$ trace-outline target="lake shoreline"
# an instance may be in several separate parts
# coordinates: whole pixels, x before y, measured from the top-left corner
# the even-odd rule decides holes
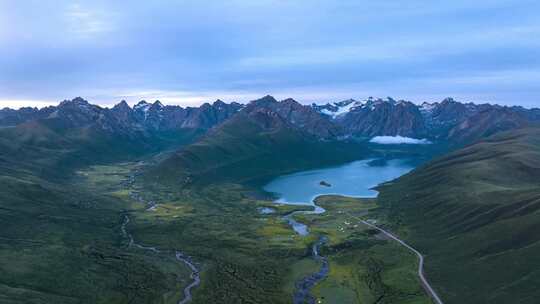
[[[314,208],[310,210],[293,211],[281,216],[297,234],[304,237],[309,235],[309,227],[305,224],[297,221],[294,217],[299,214],[323,214],[326,210],[316,204],[317,198],[327,196],[340,196],[359,199],[376,198],[379,194],[375,187],[381,184],[399,177],[411,171],[413,167],[406,165],[407,159],[394,159],[381,162],[377,159],[366,159],[355,161],[335,167],[303,171],[278,177],[268,183],[262,189],[271,194],[275,198],[274,203],[284,205],[309,206]],[[325,185],[321,185],[321,181],[325,181]],[[332,186],[328,188],[327,184]]]
[[[273,203],[283,205],[310,206],[312,210],[300,210],[289,212],[281,216],[296,233],[302,237],[310,236],[310,227],[306,224],[295,220],[295,215],[319,215],[325,213],[325,209],[317,204],[318,200],[328,196],[335,196],[358,199],[369,199],[378,198],[379,192],[375,189],[378,185],[388,182],[405,174],[415,168],[405,165],[405,160],[400,159],[379,161],[378,159],[367,159],[352,162],[341,166],[316,170],[304,171],[278,177],[263,187],[265,191],[272,194],[276,198]],[[312,257],[321,264],[320,270],[302,278],[296,282],[293,298],[293,303],[315,302],[311,290],[316,284],[325,279],[329,272],[330,265],[325,257],[319,255],[319,249],[330,241],[327,235],[318,235],[318,240],[312,246]]]

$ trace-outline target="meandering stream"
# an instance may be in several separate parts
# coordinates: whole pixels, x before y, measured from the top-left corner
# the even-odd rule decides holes
[[[264,189],[269,192],[274,193],[278,198],[275,203],[295,205],[309,205],[315,208],[310,211],[296,211],[288,214],[283,217],[296,233],[302,236],[309,235],[309,226],[295,220],[294,216],[298,214],[321,214],[325,212],[324,208],[316,205],[315,200],[316,196],[333,194],[354,197],[377,197],[377,192],[371,189],[379,184],[396,178],[410,171],[414,168],[401,160],[378,161],[368,160],[362,160],[336,167],[306,171],[279,177],[266,185]],[[318,271],[299,280],[295,285],[295,291],[293,297],[293,304],[310,303],[315,303],[315,299],[310,293],[311,289],[328,275],[329,265],[327,258],[319,254],[320,248],[329,240],[323,236],[312,247],[312,257],[322,265]]]
[[[174,254],[176,260],[186,265],[191,271],[190,277],[193,281],[185,287],[183,291],[185,297],[177,302],[179,304],[185,304],[192,301],[192,289],[201,284],[200,276],[200,272],[191,259],[191,258],[180,251],[177,250],[170,254]],[[129,240],[128,247],[134,247],[156,253],[169,253],[151,246],[146,246],[136,242],[131,234],[128,232],[126,227],[130,221],[130,217],[125,213],[123,222],[121,228],[122,235]],[[135,200],[146,205],[145,211],[155,211],[157,204],[155,201],[150,201],[146,202],[138,192],[130,191],[130,197]],[[135,177],[141,172],[137,170],[131,174],[128,180],[124,183],[124,187],[129,188],[135,183]]]
[[[327,242],[327,238],[323,236],[312,247],[312,257],[321,264],[319,271],[309,275],[296,282],[295,287],[296,289],[293,296],[293,304],[306,304],[304,303],[315,304],[315,299],[310,293],[311,289],[320,281],[324,279],[329,273],[329,264],[327,258],[319,254],[321,246]]]
[[[178,304],[184,304],[189,303],[192,299],[191,290],[200,284],[200,276],[198,268],[194,264],[189,256],[184,255],[181,251],[175,251],[174,255],[177,260],[183,263],[191,269],[191,276],[192,281],[189,285],[184,288],[184,298],[178,301]],[[128,247],[135,247],[144,250],[150,251],[156,253],[166,253],[166,252],[151,246],[146,246],[135,242],[133,236],[128,232],[126,227],[129,223],[130,219],[128,215],[124,215],[124,220],[121,226],[121,231],[123,236],[129,240]]]

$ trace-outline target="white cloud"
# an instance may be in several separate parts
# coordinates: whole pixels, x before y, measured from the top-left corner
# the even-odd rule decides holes
[[[438,101],[449,95],[464,100],[538,106],[540,90],[536,84],[540,78],[536,53],[540,47],[540,24],[535,13],[540,6],[536,1],[488,0],[477,1],[457,0],[445,4],[415,0],[404,3],[397,1],[339,1],[323,0],[312,3],[271,0],[252,1],[238,0],[209,4],[203,1],[170,1],[165,5],[159,1],[132,1],[127,4],[108,0],[0,1],[0,98],[7,104],[14,99],[61,99],[80,95],[99,104],[112,104],[123,98],[123,92],[136,92],[132,98],[160,99],[169,103],[196,104],[218,98],[245,101],[269,94],[279,99],[292,97],[303,103],[337,101],[354,97],[389,96],[416,101]],[[261,23],[261,16],[270,21]]]
[[[77,3],[75,3],[68,6],[65,13],[67,21],[67,30],[79,38],[90,38],[96,35],[107,32],[112,30],[112,24],[110,23],[113,19],[111,15],[99,10],[86,8]]]
[[[532,24],[517,26],[502,26],[496,29],[484,28],[464,33],[460,31],[451,31],[422,34],[417,33],[395,37],[393,33],[369,38],[360,44],[346,45],[342,44],[329,46],[323,45],[312,47],[288,48],[275,50],[271,49],[265,53],[256,56],[239,59],[238,66],[243,68],[282,67],[308,65],[330,65],[348,62],[355,63],[379,61],[384,62],[398,62],[402,63],[411,60],[427,60],[441,56],[462,54],[492,48],[496,49],[510,46],[517,47],[538,47],[540,44],[536,38],[540,33],[540,26]]]
[[[431,144],[430,140],[424,139],[419,139],[407,137],[403,137],[398,135],[399,136],[378,136],[374,137],[369,141],[372,143],[382,144],[386,145],[395,144]]]

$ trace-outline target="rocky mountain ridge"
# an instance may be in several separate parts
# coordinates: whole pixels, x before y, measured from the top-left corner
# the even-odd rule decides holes
[[[61,122],[62,126],[66,128],[81,127],[92,125],[101,129],[113,132],[120,131],[168,131],[186,128],[203,129],[209,129],[227,119],[243,107],[238,103],[227,104],[219,100],[212,104],[206,103],[198,107],[186,107],[164,105],[159,101],[152,103],[141,101],[132,108],[123,100],[112,108],[105,108],[92,104],[80,97],[74,99],[62,101],[58,106],[50,106],[42,109],[32,108],[23,108],[16,110],[5,108],[0,111],[0,127],[14,126],[36,120],[41,120],[45,121],[53,119]]]
[[[14,126],[31,121],[55,119],[60,128],[70,128],[92,126],[111,133],[121,133],[140,132],[144,133],[163,132],[185,129],[209,130],[239,113],[254,113],[264,111],[266,115],[275,114],[291,127],[321,139],[331,139],[349,137],[398,136],[467,142],[502,131],[540,124],[540,109],[529,109],[487,104],[460,103],[449,97],[440,102],[417,105],[409,101],[402,100],[371,98],[361,102],[353,99],[322,105],[303,105],[292,99],[278,101],[270,95],[253,101],[245,105],[236,102],[228,103],[218,100],[211,104],[206,103],[198,107],[183,107],[172,105],[164,105],[159,101],[152,103],[141,101],[131,108],[124,100],[111,108],[104,108],[94,105],[79,97],[61,102],[58,106],[52,106],[40,109],[34,108],[23,108],[15,110],[7,108],[0,110],[0,126]]]
[[[371,97],[364,101],[348,100],[337,103],[322,105],[311,105],[317,111],[343,128],[346,135],[370,137],[380,135],[396,136],[397,135],[418,138],[426,138],[436,140],[447,140],[457,142],[470,142],[476,139],[488,136],[498,132],[540,124],[540,109],[527,109],[517,106],[512,107],[488,104],[461,103],[451,98],[447,98],[440,102],[430,103],[425,102],[421,105],[417,105],[409,101],[395,100],[389,97],[385,99],[376,99]]]

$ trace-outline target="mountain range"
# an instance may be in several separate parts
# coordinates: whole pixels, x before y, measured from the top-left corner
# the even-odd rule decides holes
[[[540,109],[527,109],[517,106],[512,107],[487,104],[461,103],[449,98],[440,102],[417,104],[402,100],[369,98],[365,101],[347,100],[335,103],[304,105],[290,98],[278,101],[269,95],[246,104],[228,103],[218,100],[211,104],[205,103],[198,107],[186,107],[164,105],[158,101],[151,103],[142,101],[131,107],[124,101],[111,108],[104,108],[94,105],[79,97],[72,100],[63,101],[59,105],[42,108],[23,108],[16,110],[5,108],[0,111],[0,127],[15,126],[34,121],[55,120],[65,128],[90,127],[114,134],[122,134],[130,136],[137,134],[147,135],[158,132],[166,132],[190,129],[205,131],[217,126],[232,117],[256,112],[276,115],[282,120],[282,124],[321,139],[336,139],[353,137],[400,136],[448,141],[461,144],[471,142],[498,132],[540,124]]]
[[[183,108],[178,106],[165,106],[158,101],[151,103],[141,101],[131,108],[124,100],[111,108],[104,108],[91,104],[82,98],[78,97],[72,100],[65,100],[57,106],[51,106],[40,109],[27,107],[16,110],[5,108],[0,111],[0,126],[14,126],[34,120],[59,119],[66,123],[66,127],[78,127],[93,124],[101,129],[111,131],[166,131],[185,128],[193,128],[208,129],[228,118],[243,106],[237,103],[227,104],[219,100],[211,104],[206,103],[198,107]]]

